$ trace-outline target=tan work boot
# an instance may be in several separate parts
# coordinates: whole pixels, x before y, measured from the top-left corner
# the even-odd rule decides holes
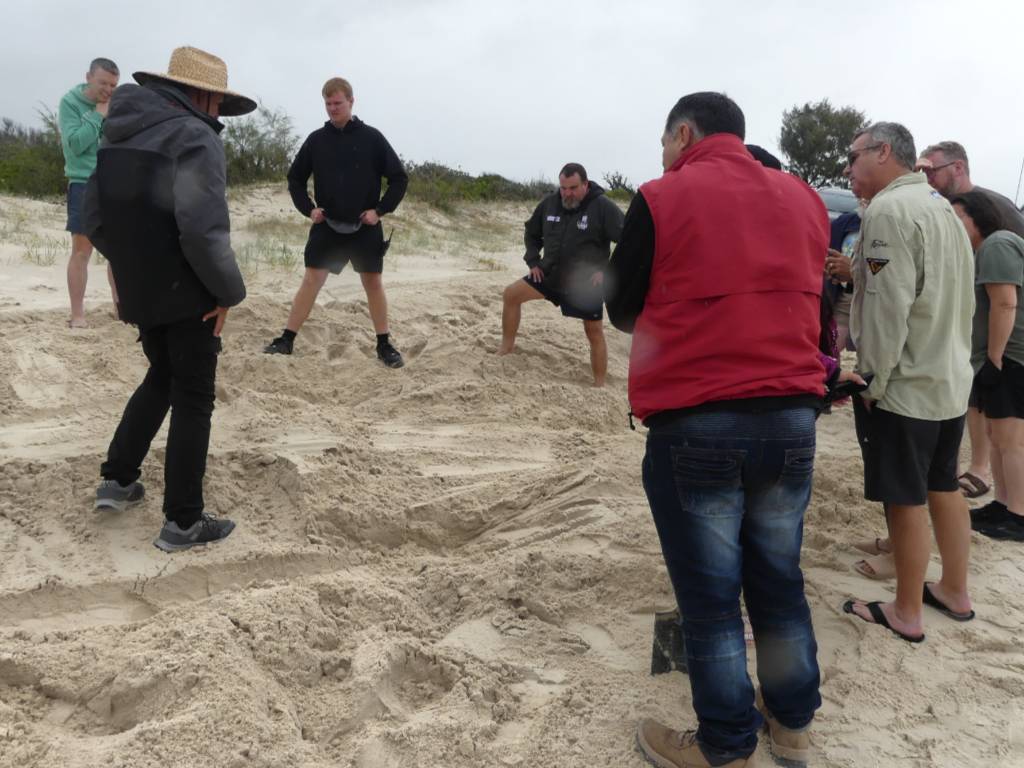
[[[810,755],[810,744],[809,727],[798,731],[785,727],[776,720],[765,704],[760,687],[756,691],[755,706],[763,715],[768,736],[770,751],[779,763],[790,768],[806,768]]]
[[[696,740],[696,731],[681,732],[672,730],[651,719],[644,719],[639,724],[637,730],[637,741],[646,758],[658,768],[711,768],[711,765],[705,757]],[[747,758],[732,761],[719,768],[750,768],[755,765],[754,753]]]

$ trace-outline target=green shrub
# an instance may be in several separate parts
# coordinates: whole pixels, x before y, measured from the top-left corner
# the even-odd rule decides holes
[[[35,197],[44,197],[62,194],[65,189],[64,165],[55,113],[44,107],[37,111],[44,126],[40,129],[24,127],[7,118],[0,120],[0,189],[10,193]]]
[[[223,138],[227,163],[227,181],[231,185],[284,180],[300,138],[294,132],[292,120],[285,112],[260,105],[256,112],[243,118],[226,120]]]
[[[409,177],[408,194],[410,198],[422,201],[444,211],[451,212],[458,203],[496,201],[525,201],[538,200],[555,189],[554,185],[544,180],[536,180],[524,183],[513,181],[496,174],[485,174],[473,176],[460,169],[454,169],[435,162],[420,163],[406,162],[405,166]]]

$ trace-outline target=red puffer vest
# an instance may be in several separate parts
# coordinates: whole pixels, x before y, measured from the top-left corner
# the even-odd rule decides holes
[[[640,190],[652,213],[655,235],[655,253],[646,301],[634,329],[629,375],[629,397],[633,413],[642,419],[661,411],[685,408],[717,401],[808,394],[822,396],[824,371],[818,359],[819,313],[824,260],[829,242],[829,222],[824,204],[813,190],[793,175],[765,168],[750,156],[739,138],[730,134],[713,134],[689,148],[661,178],[644,184]]]

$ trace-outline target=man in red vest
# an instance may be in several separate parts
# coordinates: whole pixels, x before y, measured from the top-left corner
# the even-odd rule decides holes
[[[677,732],[648,719],[638,725],[638,743],[658,766],[747,766],[753,758],[759,728],[766,722],[774,756],[805,764],[809,753],[808,729],[820,702],[816,645],[800,567],[803,515],[810,497],[815,447],[815,418],[823,393],[824,371],[818,357],[820,291],[830,232],[826,210],[818,195],[795,176],[761,166],[744,147],[745,120],[741,109],[724,94],[705,92],[686,95],[670,110],[662,140],[664,176],[642,186],[627,212],[622,237],[611,259],[606,292],[610,319],[618,329],[634,333],[628,378],[631,409],[649,429],[642,478],[682,618],[697,731]],[[756,694],[747,670],[740,592],[744,597],[757,649],[760,690]]]

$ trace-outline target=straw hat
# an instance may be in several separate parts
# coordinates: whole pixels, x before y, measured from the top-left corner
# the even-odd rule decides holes
[[[201,90],[225,95],[218,112],[222,116],[237,116],[246,114],[255,110],[257,106],[256,101],[227,89],[227,68],[225,62],[214,55],[193,47],[174,48],[166,73],[138,72],[133,73],[133,78],[141,85],[151,82],[169,82],[193,87]]]

